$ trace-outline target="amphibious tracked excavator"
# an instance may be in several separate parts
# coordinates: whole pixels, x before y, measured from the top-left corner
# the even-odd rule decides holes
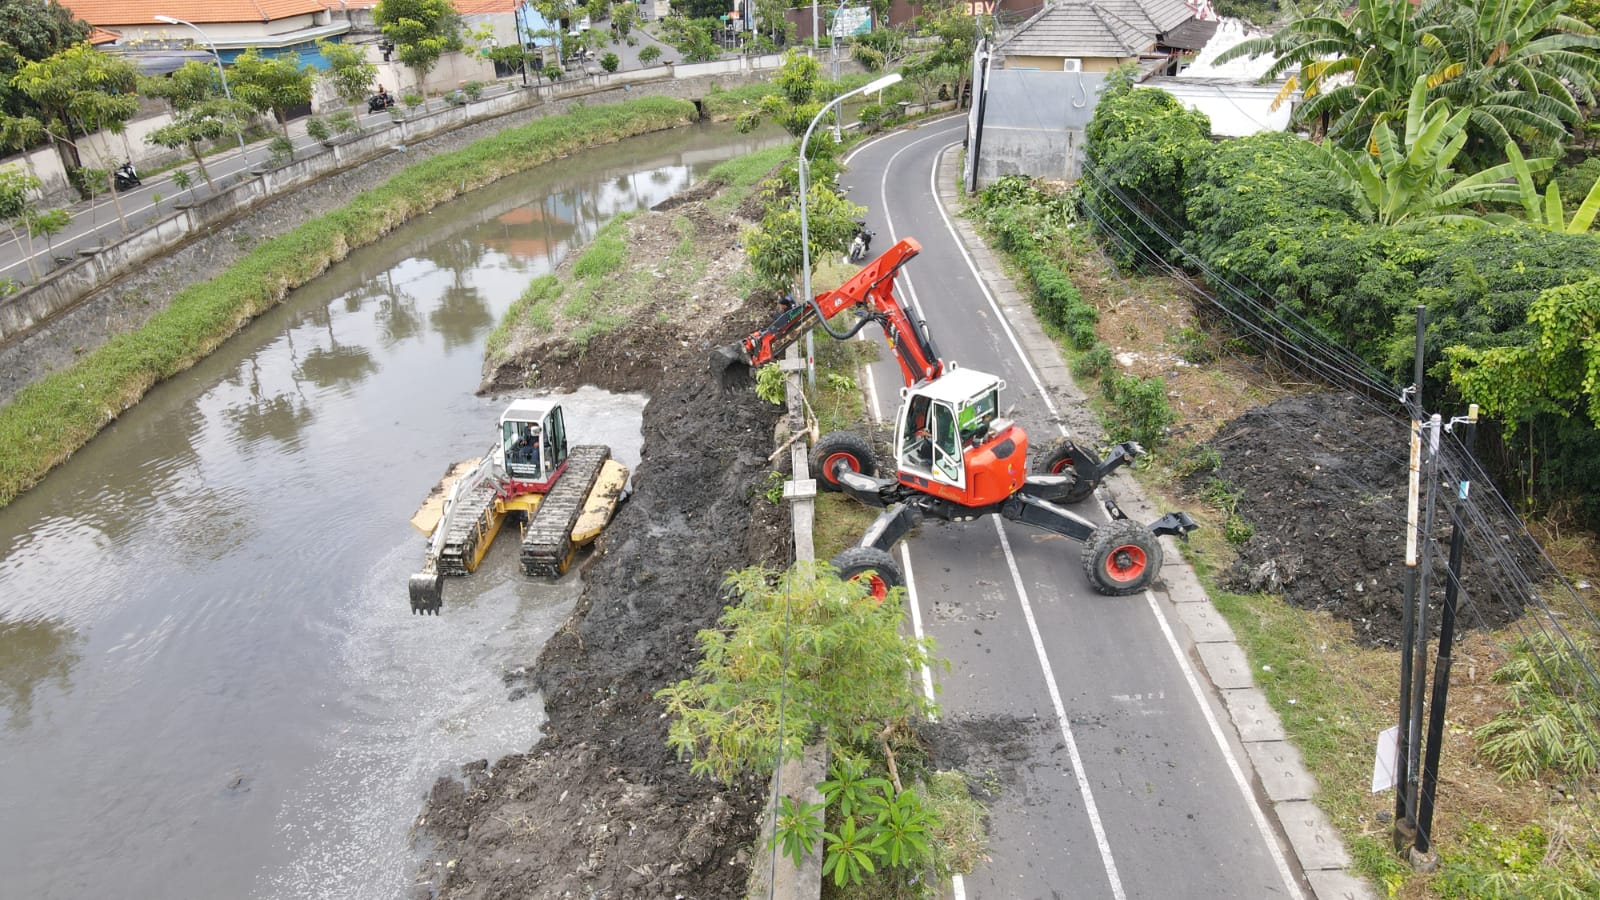
[[[517,399],[500,415],[498,440],[483,457],[455,464],[410,520],[428,539],[424,569],[408,580],[412,613],[438,614],[441,608],[444,575],[462,576],[475,571],[508,517],[522,522],[521,568],[528,575],[558,577],[567,571],[578,549],[592,542],[611,519],[624,498],[629,472],[603,445],[568,446],[565,416],[560,404],[551,400]]]
[[[1108,595],[1125,595],[1142,591],[1159,573],[1163,552],[1156,536],[1169,533],[1183,539],[1198,526],[1186,512],[1169,513],[1147,526],[1130,520],[1105,491],[1100,498],[1112,520],[1102,526],[1064,507],[1093,495],[1107,475],[1144,452],[1135,441],[1118,444],[1103,462],[1089,449],[1062,437],[1036,456],[1028,473],[1029,436],[1001,412],[1000,393],[1007,387],[1002,379],[942,360],[924,323],[899,301],[894,292],[896,275],[922,248],[910,237],[895,244],[838,288],[787,306],[767,327],[713,353],[710,367],[726,390],[749,380],[752,369],[773,361],[814,324],[836,339],[849,339],[870,323],[878,323],[899,365],[905,382],[893,434],[893,471],[881,477],[870,441],[849,431],[824,434],[811,449],[811,469],[820,489],[843,492],[883,512],[855,547],[847,548],[831,561],[842,577],[867,580],[871,594],[881,597],[904,579],[889,550],[926,515],[963,522],[992,513],[1070,537],[1083,545],[1082,565],[1094,589]],[[837,332],[828,320],[851,309],[857,321]]]

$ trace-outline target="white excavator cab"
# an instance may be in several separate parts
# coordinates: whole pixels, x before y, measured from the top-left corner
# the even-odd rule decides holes
[[[983,440],[998,417],[999,392],[1004,389],[1004,382],[994,376],[968,369],[952,368],[939,378],[918,387],[902,389],[902,402],[896,430],[896,459],[899,470],[925,476],[952,487],[964,488],[966,483],[965,448]]]
[[[567,457],[568,446],[563,411],[559,404],[548,400],[520,399],[512,402],[500,417],[501,444],[500,449],[504,471],[512,479],[519,482],[542,483],[550,480]]]

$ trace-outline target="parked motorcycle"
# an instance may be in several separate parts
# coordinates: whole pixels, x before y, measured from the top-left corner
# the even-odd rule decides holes
[[[370,96],[368,100],[369,112],[379,112],[394,106],[394,101],[393,96],[387,93],[381,93]]]
[[[124,191],[141,186],[142,182],[130,160],[125,162],[114,171],[113,175],[115,187],[119,191]]]
[[[849,248],[849,260],[853,263],[862,263],[867,259],[870,247],[871,239],[875,236],[873,232],[867,228],[864,222],[858,222],[856,231]]]

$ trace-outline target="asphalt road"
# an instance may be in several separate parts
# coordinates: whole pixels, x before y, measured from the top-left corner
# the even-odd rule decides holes
[[[933,637],[951,669],[934,675],[946,723],[1016,729],[1010,749],[990,762],[1004,791],[991,809],[990,860],[952,888],[958,898],[1261,898],[1305,896],[1300,877],[1263,805],[1239,774],[1244,756],[1225,712],[1175,635],[1183,633],[1158,585],[1147,595],[1107,598],[1089,588],[1080,561],[1080,545],[1061,536],[991,517],[963,524],[928,521],[897,550],[906,569],[914,625]],[[1058,414],[1067,400],[1037,377],[1041,360],[1028,360],[963,250],[957,233],[937,198],[935,172],[940,153],[961,140],[966,119],[955,117],[872,141],[851,154],[845,179],[852,200],[865,206],[879,252],[904,236],[916,237],[925,249],[902,273],[899,292],[920,307],[944,359],[1003,377],[1009,387],[1002,398],[1037,449],[1067,431]],[[876,417],[892,420],[902,377],[886,352],[869,377]],[[1076,508],[1098,522],[1107,518],[1091,499]]]
[[[113,197],[106,193],[92,202],[78,202],[68,208],[72,218],[66,229],[47,242],[42,238],[34,238],[31,253],[25,240],[12,240],[10,234],[0,233],[0,279],[12,279],[19,283],[33,283],[28,263],[30,256],[41,277],[54,269],[53,258],[73,258],[80,250],[110,244],[122,239],[124,232]],[[182,163],[157,175],[144,175],[141,186],[120,193],[122,212],[129,233],[173,214],[177,203],[201,202],[213,194],[191,159],[186,157]],[[281,133],[275,131],[267,137],[246,145],[246,155],[236,146],[206,158],[206,168],[219,190],[225,189],[252,168],[265,165],[270,156],[269,143]],[[297,154],[318,144],[306,135],[304,118],[290,122],[289,129]],[[368,130],[391,121],[387,113],[361,114],[361,125]],[[189,190],[180,190],[171,178],[176,168],[189,170],[193,182]]]

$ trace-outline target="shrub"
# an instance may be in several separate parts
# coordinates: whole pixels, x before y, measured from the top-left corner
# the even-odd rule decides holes
[[[359,129],[359,124],[352,112],[348,110],[340,110],[329,115],[329,122],[335,131],[341,135],[350,133]]]
[[[1176,419],[1167,398],[1165,380],[1159,377],[1140,377],[1113,371],[1101,379],[1101,390],[1107,402],[1106,421],[1108,438],[1113,442],[1136,440],[1152,451],[1167,442],[1167,429]]]
[[[268,146],[269,154],[268,165],[272,167],[282,166],[293,159],[293,143],[286,137],[279,135],[272,139]]]
[[[1171,95],[1162,90],[1134,88],[1131,67],[1123,67],[1109,77],[1086,132],[1087,165],[1078,186],[1080,202],[1087,216],[1099,226],[1119,235],[1112,252],[1124,266],[1143,268],[1149,264],[1140,259],[1135,248],[1147,246],[1163,253],[1168,241],[1157,232],[1158,227],[1179,240],[1188,229],[1183,192],[1192,172],[1211,151],[1209,119],[1185,108]],[[1135,214],[1131,216],[1123,204],[1130,206]]]
[[[876,72],[883,68],[885,61],[884,53],[877,48],[861,43],[857,43],[852,47],[851,56],[869,72]]]
[[[620,64],[620,60],[616,53],[612,52],[607,52],[601,57],[600,64],[603,70],[608,73],[616,73]]]
[[[476,101],[481,97],[485,86],[481,81],[467,81],[462,87],[463,92],[469,101]]]
[[[562,75],[562,71],[558,65],[552,62],[546,65],[543,71],[544,77],[551,82],[555,82],[559,81]]]
[[[423,105],[424,99],[420,94],[412,93],[407,93],[402,96],[402,103],[409,109],[415,109]]]
[[[306,129],[308,136],[326,146],[331,146],[331,132],[328,122],[317,116],[312,116],[306,119]]]
[[[661,57],[662,52],[659,46],[652,44],[645,47],[639,51],[638,56],[640,63],[647,66],[652,64]]]
[[[882,129],[883,122],[889,111],[880,103],[870,103],[861,107],[858,111],[858,118],[865,133],[875,133]]]

